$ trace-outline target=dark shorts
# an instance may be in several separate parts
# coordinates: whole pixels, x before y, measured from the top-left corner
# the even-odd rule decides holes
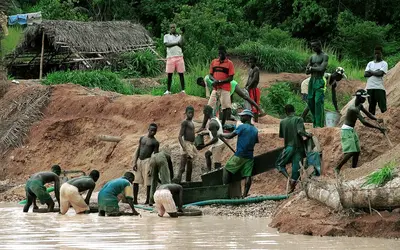
[[[381,89],[367,89],[367,93],[371,96],[369,98],[368,96],[369,108],[369,112],[375,115],[376,110],[376,106],[378,105],[380,110],[381,110],[381,113],[383,113],[387,110],[386,97],[386,91]]]

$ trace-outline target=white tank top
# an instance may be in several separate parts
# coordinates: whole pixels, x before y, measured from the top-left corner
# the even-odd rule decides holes
[[[218,136],[224,133],[223,132],[222,124],[218,118],[214,117],[215,118],[211,118],[211,120],[215,120],[218,124],[219,126],[219,130],[218,128],[217,134]],[[219,146],[223,144],[223,141],[219,139],[218,138],[218,142],[213,145],[218,146]],[[212,140],[214,138],[210,130],[209,135]]]

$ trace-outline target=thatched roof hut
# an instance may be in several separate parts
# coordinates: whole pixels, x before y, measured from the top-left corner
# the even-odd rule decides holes
[[[44,50],[44,56],[43,63],[44,71],[53,70],[55,66],[60,67],[61,65],[82,64],[87,68],[95,68],[97,64],[108,63],[108,58],[118,53],[147,49],[153,50],[154,43],[145,28],[141,25],[126,21],[92,22],[84,22],[57,20],[58,21],[43,20],[41,24],[27,27],[24,32],[24,37],[13,53],[7,56],[7,63],[8,67],[11,72],[16,68],[37,68],[40,64],[40,60],[43,44]]]

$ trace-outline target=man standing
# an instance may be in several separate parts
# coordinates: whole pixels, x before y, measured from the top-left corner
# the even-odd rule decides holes
[[[53,165],[51,169],[52,172],[40,172],[35,174],[31,176],[27,182],[25,187],[27,202],[23,208],[23,212],[28,212],[29,208],[33,202],[34,209],[38,209],[38,206],[36,204],[36,199],[37,197],[42,204],[47,204],[48,208],[48,212],[53,212],[55,204],[49,193],[48,194],[44,184],[54,182],[54,186],[55,196],[60,206],[60,183],[59,176],[61,173],[61,169],[59,165]]]
[[[161,151],[161,152],[153,154],[153,155],[150,160],[151,175],[152,177],[150,196],[150,204],[154,204],[154,199],[153,197],[157,187],[158,182],[161,184],[169,184],[173,178],[174,173],[173,168],[173,166],[170,154],[164,151]]]
[[[324,76],[326,83],[325,82],[324,93],[325,93],[326,88],[326,84],[327,82],[330,86],[331,84],[332,92],[332,102],[334,106],[337,113],[340,113],[337,102],[336,89],[343,77],[347,78],[344,69],[341,67],[337,67],[334,73],[330,74],[331,73],[325,73]],[[301,83],[301,89],[302,99],[307,102],[308,96],[308,87],[310,79],[310,77],[306,79]],[[309,107],[307,105],[306,107],[302,114],[302,118],[305,119],[309,111]]]
[[[324,126],[324,99],[325,83],[324,75],[326,68],[328,64],[329,57],[322,50],[320,41],[315,41],[311,43],[312,48],[316,54],[312,55],[306,68],[306,74],[311,74],[308,89],[308,106],[313,116],[313,124],[314,128]]]
[[[242,90],[239,85],[237,81],[233,80],[230,83],[231,87],[230,94],[231,98],[234,93],[235,93],[240,97],[246,102],[250,104],[248,108],[249,109],[251,109],[251,105],[255,107],[259,112],[261,112],[261,108],[260,107],[256,102],[252,100],[246,90],[246,89]],[[206,97],[209,98],[212,93],[213,89],[213,80],[210,79],[210,75],[208,75],[203,78],[201,77],[197,78],[197,84],[202,87],[206,88]],[[217,114],[220,108],[220,102],[219,104],[217,99],[214,104],[214,100],[213,103],[214,106],[210,106],[213,108],[214,114],[215,115]],[[208,118],[204,117],[202,125],[202,129],[204,129],[208,120]]]
[[[374,51],[375,56],[375,60],[368,63],[365,71],[364,76],[368,78],[367,80],[367,84],[366,88],[369,96],[368,98],[369,106],[369,112],[375,116],[376,110],[376,105],[378,104],[382,114],[387,110],[386,101],[386,94],[384,86],[383,77],[388,71],[388,66],[387,62],[382,59],[382,47],[376,47]]]
[[[251,124],[251,120],[254,114],[249,110],[245,109],[242,113],[239,113],[241,120],[242,124],[237,127],[232,133],[228,134],[223,134],[219,137],[224,138],[231,139],[238,136],[236,153],[229,159],[224,168],[223,177],[223,183],[228,184],[232,175],[239,171],[240,171],[242,177],[246,177],[245,185],[245,189],[241,198],[245,198],[248,194],[251,185],[252,179],[251,181],[252,172],[254,164],[254,150],[255,144],[259,142],[258,137],[258,130]]]
[[[168,76],[167,86],[167,90],[163,95],[171,94],[171,90],[172,78],[174,72],[177,71],[179,75],[182,91],[182,93],[185,93],[185,84],[184,79],[185,65],[183,56],[182,47],[184,43],[183,34],[184,29],[182,27],[182,35],[178,34],[176,30],[176,24],[170,24],[170,33],[164,35],[164,44],[167,48],[167,55],[166,72]]]
[[[139,215],[139,213],[135,210],[133,202],[132,194],[133,192],[131,184],[135,178],[134,174],[130,172],[126,172],[123,177],[112,180],[106,183],[100,191],[98,195],[98,202],[99,216],[105,216],[106,214],[109,216],[120,216],[125,214],[119,211],[119,200],[125,199],[131,207],[133,215]]]
[[[142,136],[139,141],[139,145],[134,155],[133,160],[133,170],[135,175],[134,186],[133,185],[134,191],[134,204],[138,204],[137,198],[139,190],[139,184],[145,185],[146,189],[146,195],[147,193],[145,204],[149,204],[150,193],[151,181],[151,175],[150,160],[152,153],[159,153],[159,143],[156,139],[155,136],[157,132],[157,124],[153,123],[149,125],[148,136]]]
[[[180,167],[177,178],[177,181],[180,182],[186,166],[187,164],[186,175],[186,182],[191,182],[192,168],[193,160],[197,154],[197,150],[194,144],[195,138],[195,127],[192,121],[194,116],[194,109],[192,106],[188,106],[185,112],[186,116],[186,120],[181,123],[181,127],[178,139],[182,150],[181,153],[181,158]]]
[[[206,147],[211,146],[205,153],[206,162],[208,171],[211,171],[212,165],[212,159],[214,162],[214,168],[217,169],[221,167],[222,157],[223,152],[226,146],[218,137],[223,134],[222,124],[219,119],[214,115],[213,108],[210,106],[206,105],[203,110],[204,116],[209,122],[208,127],[208,131],[199,132],[202,134],[209,134],[211,140],[207,143],[205,145],[199,146],[199,150]]]
[[[251,68],[249,71],[247,84],[246,84],[245,88],[248,92],[251,99],[259,105],[260,103],[260,98],[261,93],[259,87],[258,89],[259,79],[259,69],[256,65],[256,61],[255,57],[252,56],[249,61],[250,63]],[[251,109],[254,115],[254,118],[253,118],[255,122],[258,122],[259,110],[260,109],[256,107],[258,106],[252,106]]]
[[[220,46],[218,50],[219,50],[219,58],[215,59],[211,62],[210,69],[210,74],[209,76],[212,82],[213,90],[209,99],[208,105],[212,107],[216,107],[217,101],[219,100],[221,104],[222,110],[222,125],[226,124],[225,123],[226,119],[230,118],[231,114],[231,100],[230,96],[231,88],[231,82],[235,73],[234,66],[231,60],[226,58],[226,50],[224,46]]]
[[[175,184],[166,184],[160,186],[157,190],[154,195],[155,204],[159,217],[163,217],[166,211],[169,215],[169,216],[174,218],[178,217],[178,212],[183,212],[183,189],[181,185]],[[176,204],[179,206],[177,211]]]
[[[280,155],[276,163],[277,168],[286,178],[290,178],[286,170],[286,165],[291,162],[292,164],[292,172],[290,182],[290,189],[289,193],[293,192],[297,183],[297,181],[300,175],[299,171],[300,167],[299,162],[303,159],[305,155],[304,144],[304,140],[305,140],[313,135],[306,133],[303,118],[295,116],[295,110],[294,106],[289,104],[285,106],[285,112],[287,117],[280,122],[279,137],[284,139],[284,149]]]
[[[383,128],[376,126],[365,120],[360,111],[366,114],[370,119],[378,121],[380,123],[384,120],[378,119],[364,108],[362,104],[364,103],[369,96],[366,90],[360,89],[355,94],[356,98],[354,104],[350,105],[346,113],[344,123],[341,129],[341,141],[344,157],[334,170],[336,175],[338,175],[342,166],[352,157],[352,168],[356,168],[358,163],[360,152],[360,145],[358,136],[354,128],[358,119],[364,125],[368,127],[377,129],[384,134],[386,130]]]
[[[77,178],[72,179],[62,185],[60,191],[60,213],[64,215],[68,211],[70,206],[72,206],[77,214],[84,213],[90,213],[89,203],[93,191],[96,185],[96,181],[99,179],[100,173],[96,170],[92,170],[88,176],[84,176]],[[83,197],[79,194],[85,191],[89,190],[84,201]]]

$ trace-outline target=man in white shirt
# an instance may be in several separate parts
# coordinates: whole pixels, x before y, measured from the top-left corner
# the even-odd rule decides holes
[[[177,33],[175,24],[170,24],[170,33],[164,35],[164,43],[167,48],[167,55],[166,72],[168,76],[167,90],[163,95],[171,94],[171,90],[172,78],[174,72],[177,71],[179,75],[182,91],[182,93],[185,93],[185,84],[184,79],[185,65],[183,57],[182,47],[184,43],[183,36]],[[182,29],[182,35],[183,33],[183,27]]]
[[[369,112],[375,116],[376,110],[376,105],[378,104],[382,114],[387,110],[386,101],[386,94],[384,86],[383,77],[388,71],[388,66],[387,62],[382,59],[382,47],[376,47],[374,51],[375,56],[375,60],[368,63],[363,76],[367,77],[367,84],[366,88],[369,96],[368,98],[369,106]]]

